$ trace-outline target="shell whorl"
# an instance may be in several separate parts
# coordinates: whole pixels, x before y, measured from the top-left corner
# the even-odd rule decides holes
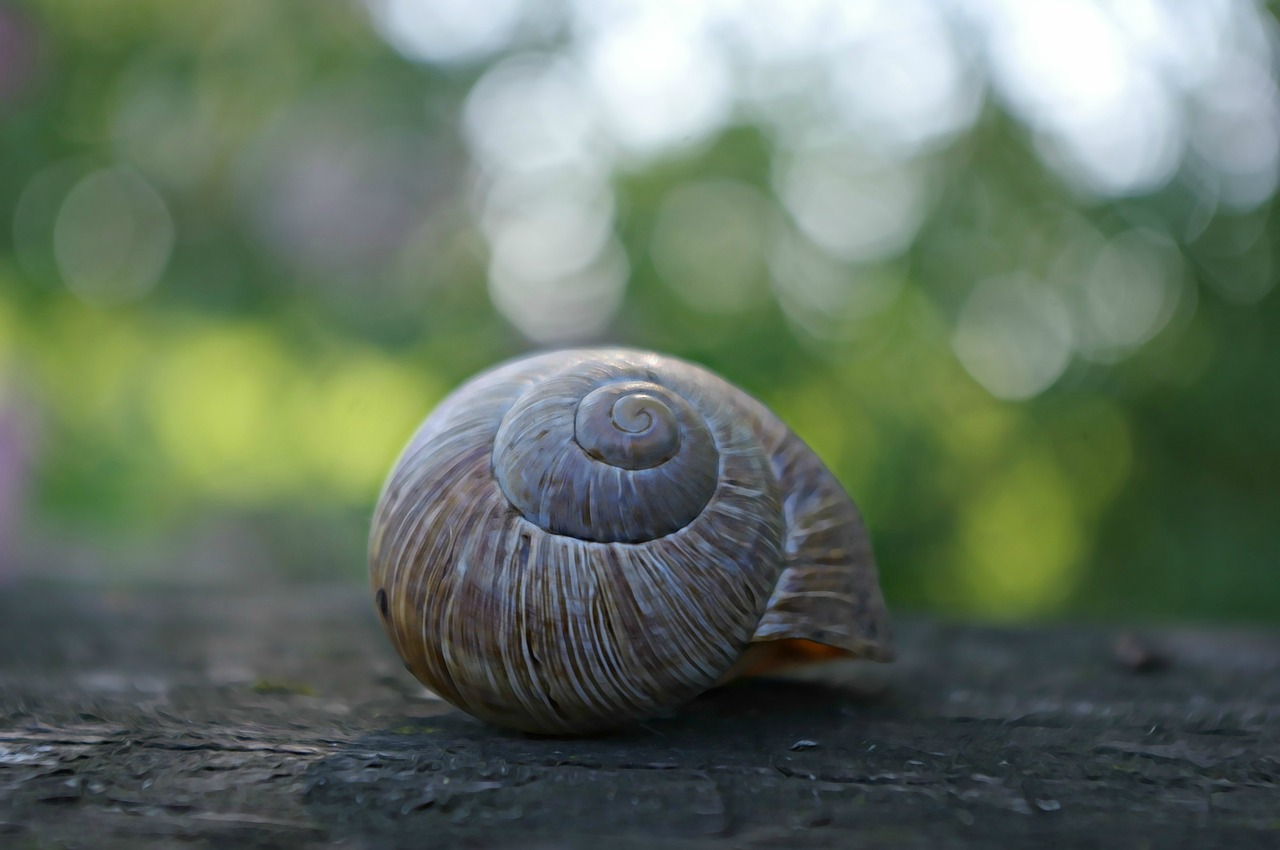
[[[649,380],[571,370],[535,383],[515,402],[497,430],[493,459],[495,476],[504,494],[526,519],[547,531],[588,541],[637,543],[664,536],[687,526],[703,510],[715,492],[720,462],[714,439],[701,413],[677,390]]]
[[[589,456],[612,466],[630,470],[647,469],[668,461],[677,454],[683,441],[681,435],[682,415],[688,406],[680,397],[671,398],[665,389],[655,384],[636,381],[603,386],[594,390],[579,404],[574,423],[574,439]]]

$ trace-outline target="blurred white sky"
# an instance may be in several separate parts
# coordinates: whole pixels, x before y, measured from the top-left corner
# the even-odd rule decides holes
[[[734,122],[764,127],[775,144],[774,204],[757,202],[748,186],[714,185],[680,187],[664,206],[651,249],[657,270],[694,308],[731,312],[754,303],[766,276],[788,315],[806,332],[821,336],[834,315],[866,317],[892,300],[876,266],[906,251],[930,211],[929,156],[974,126],[984,98],[995,98],[1025,124],[1043,164],[1088,201],[1151,194],[1187,172],[1208,209],[1247,210],[1268,202],[1275,192],[1280,161],[1280,105],[1273,76],[1275,35],[1269,18],[1248,0],[862,0],[570,0],[561,4],[494,0],[463,6],[442,0],[369,0],[378,27],[392,45],[415,61],[449,64],[484,63],[500,51],[516,54],[482,74],[467,105],[466,134],[477,164],[476,210],[493,251],[490,286],[497,309],[533,340],[549,344],[600,331],[621,303],[628,263],[610,233],[611,173],[698,148]],[[1019,273],[975,283],[954,327],[953,346],[961,363],[996,396],[1023,399],[1050,386],[1076,354],[1106,360],[1142,344],[1167,323],[1183,290],[1183,267],[1173,241],[1159,233],[1135,231],[1108,241],[1084,226],[1063,232],[1062,255],[1086,255],[1055,281]]]
[[[772,171],[767,189],[708,179],[676,187],[662,204],[648,251],[660,278],[694,309],[721,314],[748,309],[771,294],[799,330],[818,339],[843,336],[890,306],[902,286],[885,268],[909,249],[935,209],[937,157],[973,128],[987,99],[995,99],[1022,122],[1042,163],[1086,203],[1146,195],[1182,181],[1194,193],[1201,227],[1216,211],[1245,212],[1270,203],[1280,172],[1280,122],[1274,24],[1251,0],[607,0],[366,0],[379,33],[407,59],[477,71],[461,126],[473,164],[469,210],[489,249],[489,291],[495,308],[536,343],[569,342],[602,334],[621,308],[634,263],[615,233],[615,174],[700,150],[731,125],[755,124],[772,144]],[[1036,268],[1003,268],[970,283],[968,299],[953,315],[952,349],[969,373],[998,397],[1025,398],[1050,387],[1074,357],[1115,360],[1161,331],[1184,301],[1186,268],[1176,244],[1197,236],[1156,221],[1106,236],[1074,219],[1054,233],[1052,256]],[[245,159],[245,193],[264,240],[304,268],[351,278],[401,248],[432,191],[414,139],[352,131],[366,124],[355,105],[285,114]],[[140,173],[118,167],[70,179],[51,173],[31,180],[14,221],[19,253],[47,236],[35,225],[54,207],[53,254],[68,288],[89,302],[108,303],[142,297],[162,274],[176,235],[166,204]],[[153,95],[124,103],[118,140],[123,152],[160,147],[199,162],[199,133],[181,139],[150,131],[167,106]],[[1268,275],[1225,292],[1235,300],[1257,300],[1272,286]]]
[[[1149,190],[1167,180],[1189,147],[1223,175],[1223,202],[1248,206],[1269,196],[1276,180],[1277,106],[1271,71],[1274,36],[1269,21],[1249,0],[1114,0],[862,0],[597,0],[561,3],[491,0],[463,5],[437,0],[370,0],[378,27],[395,47],[414,60],[444,63],[481,62],[561,28],[570,35],[557,54],[582,99],[560,104],[577,122],[585,109],[598,121],[605,141],[631,155],[650,156],[695,143],[744,113],[792,126],[797,108],[866,136],[901,154],[962,131],[973,121],[983,81],[1036,131],[1052,165],[1094,192],[1110,195]],[[542,85],[521,80],[507,68],[492,72],[506,82],[487,80],[483,88],[520,87],[534,95]],[[565,81],[555,80],[550,98],[563,94]]]

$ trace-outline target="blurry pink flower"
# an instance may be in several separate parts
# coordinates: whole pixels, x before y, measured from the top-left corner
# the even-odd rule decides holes
[[[35,75],[37,54],[37,34],[27,21],[12,10],[0,8],[0,102],[16,100],[30,85]]]

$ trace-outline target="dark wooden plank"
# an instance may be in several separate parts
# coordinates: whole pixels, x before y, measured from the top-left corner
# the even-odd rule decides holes
[[[449,709],[410,680],[382,636],[363,587],[279,588],[250,592],[190,589],[105,591],[27,584],[0,589],[0,847],[595,847],[607,835],[610,848],[671,847],[1007,847],[1052,840],[1057,846],[1280,847],[1280,633],[1181,629],[1154,631],[1117,650],[1117,631],[1097,628],[1001,629],[907,621],[898,624],[901,660],[892,667],[837,665],[795,682],[744,682],[710,693],[676,714],[611,737],[593,740],[537,739],[490,728]]]

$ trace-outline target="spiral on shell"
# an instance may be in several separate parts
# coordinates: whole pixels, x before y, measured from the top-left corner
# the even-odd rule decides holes
[[[588,541],[634,543],[676,532],[695,519],[715,493],[719,463],[715,442],[699,412],[681,395],[653,381],[623,380],[600,384],[598,375],[570,373],[553,376],[523,394],[503,419],[495,438],[494,471],[501,490],[526,519],[548,532]]]
[[[585,349],[538,355],[501,366],[463,385],[428,416],[391,472],[375,512],[370,544],[370,575],[384,627],[409,670],[441,696],[475,716],[518,729],[543,733],[590,732],[654,715],[763,660],[823,645],[833,654],[886,660],[890,654],[886,615],[865,530],[852,502],[813,453],[759,402],[704,369],[669,357],[621,349]]]

